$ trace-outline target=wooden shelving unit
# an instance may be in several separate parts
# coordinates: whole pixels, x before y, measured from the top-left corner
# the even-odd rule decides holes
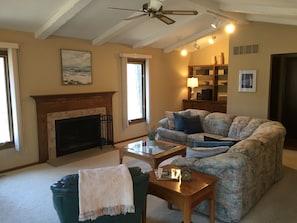
[[[198,78],[199,82],[199,87],[195,89],[195,95],[197,95],[196,100],[190,100],[191,95],[190,88],[188,94],[188,100],[183,100],[183,106],[188,108],[192,106],[196,108],[202,107],[201,109],[224,112],[226,112],[227,91],[228,83],[228,64],[215,64],[213,65],[190,65],[188,68],[188,77],[194,77]]]

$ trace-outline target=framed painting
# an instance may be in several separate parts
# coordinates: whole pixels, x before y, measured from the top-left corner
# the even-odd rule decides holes
[[[241,92],[256,92],[256,70],[240,70],[239,73],[239,82],[238,91]]]
[[[87,85],[92,83],[92,77],[91,56],[91,52],[85,51],[71,50],[65,49],[61,49],[61,53],[62,75],[62,81],[63,85]]]

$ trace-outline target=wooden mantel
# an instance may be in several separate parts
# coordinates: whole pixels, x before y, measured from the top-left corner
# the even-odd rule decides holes
[[[112,115],[112,97],[115,92],[96,92],[92,93],[88,93],[68,94],[46,95],[36,95],[30,96],[35,99],[36,103],[37,119],[38,131],[39,153],[39,162],[44,162],[48,160],[48,141],[47,118],[47,114],[49,113],[65,111],[69,111],[81,109],[85,109],[102,107],[106,107],[106,114]]]

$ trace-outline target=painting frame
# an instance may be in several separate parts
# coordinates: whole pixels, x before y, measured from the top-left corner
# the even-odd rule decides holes
[[[88,85],[92,84],[92,71],[91,56],[91,52],[89,51],[78,50],[66,49],[62,49],[60,50],[61,58],[61,62],[62,84],[65,85]]]
[[[257,71],[255,70],[239,70],[239,80],[238,91],[241,92],[256,92],[256,81]]]

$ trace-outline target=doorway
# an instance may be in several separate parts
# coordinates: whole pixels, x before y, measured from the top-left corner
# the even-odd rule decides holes
[[[285,147],[289,149],[297,150],[297,53],[292,53],[288,54],[279,54],[271,56],[271,73],[270,96],[270,103],[269,118],[272,120],[280,121],[285,127],[287,131],[285,142]]]

